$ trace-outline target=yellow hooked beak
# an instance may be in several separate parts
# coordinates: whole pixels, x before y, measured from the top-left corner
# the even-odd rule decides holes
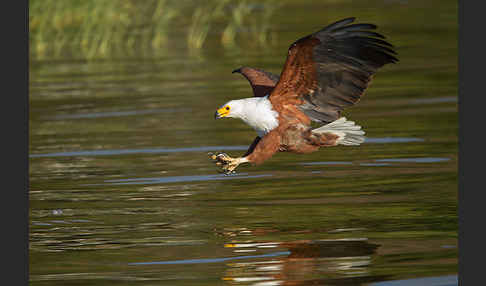
[[[214,116],[216,120],[217,119],[222,118],[227,116],[230,112],[230,108],[227,106],[225,106],[221,108],[216,111]]]

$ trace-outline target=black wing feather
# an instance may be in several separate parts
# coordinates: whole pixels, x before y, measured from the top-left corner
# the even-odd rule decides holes
[[[350,18],[347,18],[337,21],[336,22],[329,25],[322,29],[324,30],[321,31],[329,31],[337,29],[346,25],[353,22],[357,18],[353,17],[348,17]]]
[[[312,120],[323,123],[329,123],[339,118],[342,110],[347,107],[354,105],[361,97],[376,71],[385,64],[397,62],[396,53],[393,49],[393,45],[384,40],[384,35],[371,31],[378,27],[373,24],[350,24],[356,18],[352,17],[336,22],[313,34],[311,36],[319,39],[320,43],[314,47],[312,56],[315,66],[317,85],[317,89],[302,97],[305,103],[298,107]]]
[[[370,29],[372,30],[377,28],[377,26],[373,24],[351,24],[353,25],[344,26],[338,27],[340,28],[332,29],[332,30],[335,35],[339,35],[339,31],[343,31],[345,33],[352,31],[354,31],[366,29]]]

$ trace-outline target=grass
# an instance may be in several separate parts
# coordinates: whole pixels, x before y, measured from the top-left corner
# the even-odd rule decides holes
[[[220,0],[198,1],[148,0],[142,1],[128,0],[29,0],[29,23],[30,57],[34,60],[67,58],[94,59],[112,58],[136,55],[141,56],[163,55],[168,49],[185,49],[191,54],[196,54],[203,49],[209,35],[216,35],[224,48],[237,48],[239,34],[246,36],[245,40],[250,40],[257,44],[266,44],[269,37],[269,25],[272,15],[280,6],[276,0],[259,1],[237,0]]]

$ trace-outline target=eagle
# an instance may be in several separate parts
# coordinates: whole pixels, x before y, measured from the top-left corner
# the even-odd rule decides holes
[[[209,153],[210,157],[221,169],[226,174],[234,173],[236,168],[242,163],[261,164],[278,152],[290,152],[304,154],[314,152],[323,147],[342,145],[355,146],[365,141],[364,132],[360,126],[342,116],[343,109],[354,105],[360,100],[378,69],[387,64],[398,62],[393,45],[386,41],[383,35],[373,31],[378,27],[370,23],[352,24],[356,17],[350,17],[335,22],[316,32],[299,39],[290,45],[285,63],[279,76],[263,70],[245,66],[232,71],[242,75],[250,82],[254,97],[229,101],[218,108],[214,115],[215,119],[226,118],[239,118],[254,129],[257,135],[245,154],[239,157],[234,158],[223,152],[216,154]]]

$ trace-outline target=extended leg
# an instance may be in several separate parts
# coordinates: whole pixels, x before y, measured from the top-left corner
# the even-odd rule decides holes
[[[247,151],[242,157],[245,157],[252,153],[257,145],[261,139],[261,137],[257,136],[249,147],[249,149]]]
[[[261,137],[257,136],[249,147],[247,151],[242,157],[238,158],[233,158],[228,155],[225,153],[219,153],[215,155],[215,154],[210,153],[210,157],[216,162],[216,164],[221,166],[223,171],[227,174],[234,172],[234,171],[239,164],[244,163],[247,161],[243,158],[245,157],[252,153],[258,143],[261,139]]]
[[[263,137],[264,138],[256,137],[254,141],[250,146],[248,150],[243,157],[233,158],[224,153],[220,153],[216,155],[211,154],[211,158],[216,161],[216,164],[222,166],[222,170],[227,174],[233,173],[238,166],[243,163],[249,163],[260,164],[271,157],[274,153],[278,151],[280,144],[280,134],[275,130],[273,130]]]

